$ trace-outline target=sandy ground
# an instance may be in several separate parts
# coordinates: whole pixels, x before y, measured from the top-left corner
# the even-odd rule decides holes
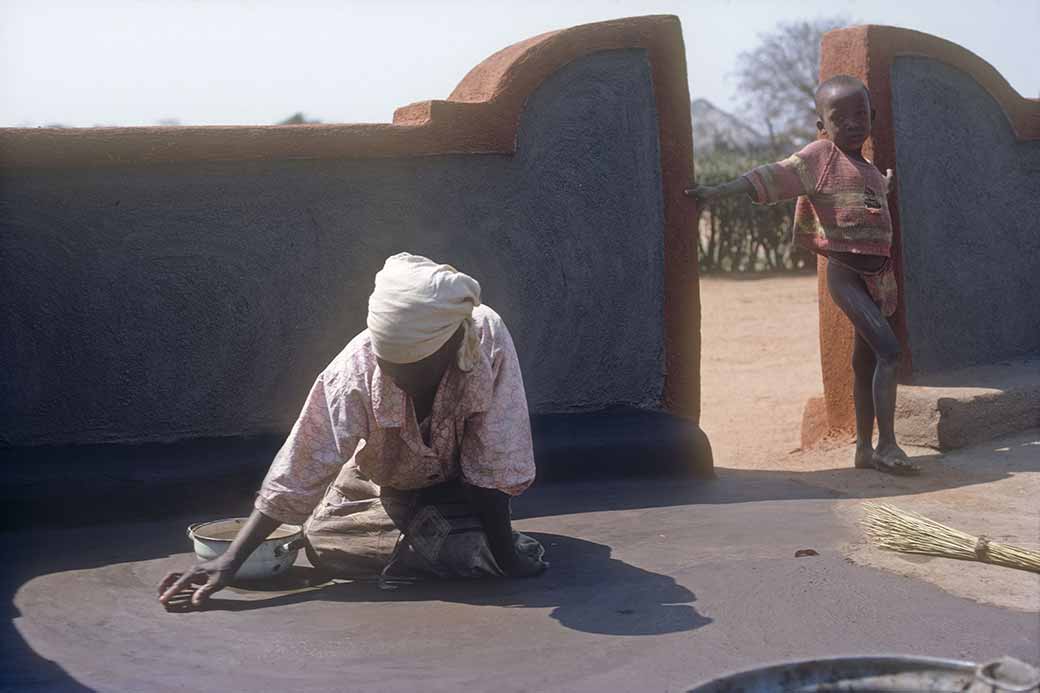
[[[822,393],[819,356],[816,276],[778,277],[756,279],[703,278],[702,426],[711,440],[721,476],[739,470],[768,470],[812,486],[828,489],[846,499],[836,504],[837,521],[855,528],[864,500],[873,500],[920,513],[974,535],[985,534],[994,540],[1040,550],[1040,430],[1029,431],[944,455],[927,448],[906,448],[925,470],[921,478],[896,478],[852,469],[852,445],[802,451],[800,447],[801,414],[806,398]],[[1040,575],[975,563],[878,551],[863,540],[845,547],[850,560],[928,581],[958,596],[1021,610],[1040,611]]]
[[[701,282],[702,321],[702,428],[712,441],[716,466],[741,469],[776,469],[789,467],[782,458],[800,448],[800,430],[803,405],[808,398],[822,393],[820,362],[816,277],[803,275],[754,279],[704,278]]]

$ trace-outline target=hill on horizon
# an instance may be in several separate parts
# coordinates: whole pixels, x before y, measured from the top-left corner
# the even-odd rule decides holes
[[[691,112],[694,150],[696,154],[709,154],[718,149],[724,149],[748,152],[770,145],[769,138],[756,130],[738,117],[719,108],[706,99],[698,98],[691,101]]]

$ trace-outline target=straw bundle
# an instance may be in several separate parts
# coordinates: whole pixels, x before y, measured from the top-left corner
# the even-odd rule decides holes
[[[915,513],[880,504],[866,503],[862,523],[866,531],[880,548],[900,552],[930,555],[983,562],[1026,571],[1040,572],[1040,552],[1028,550],[1013,546],[990,541],[984,536],[976,537],[946,526]]]

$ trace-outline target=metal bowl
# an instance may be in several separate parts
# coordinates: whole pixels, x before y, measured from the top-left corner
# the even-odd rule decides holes
[[[272,532],[268,538],[260,544],[238,570],[235,576],[235,580],[262,580],[283,574],[293,565],[303,544],[302,526],[282,524]],[[248,518],[234,518],[193,524],[188,527],[187,534],[193,545],[197,558],[203,561],[212,559],[226,552]]]
[[[981,664],[947,659],[901,656],[863,656],[787,662],[760,667],[726,675],[688,689],[688,693],[770,693],[780,691],[795,693],[818,693],[834,691],[847,691],[884,693],[905,692],[994,693],[1031,693],[1040,690],[1040,673],[1028,665],[1010,658],[1004,658]]]

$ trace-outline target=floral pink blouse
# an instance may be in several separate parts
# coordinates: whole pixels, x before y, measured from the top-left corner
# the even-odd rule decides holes
[[[410,398],[379,370],[367,330],[357,335],[317,378],[294,427],[273,462],[257,496],[255,508],[281,522],[300,524],[305,521],[335,478],[350,467],[350,473],[394,489],[413,490],[460,478],[470,485],[497,489],[516,496],[534,481],[535,468],[526,398],[520,369],[512,339],[501,318],[487,305],[474,308],[473,317],[480,339],[482,357],[469,373],[450,366],[438,388],[431,413],[424,425],[429,427],[429,446],[424,443]]]

